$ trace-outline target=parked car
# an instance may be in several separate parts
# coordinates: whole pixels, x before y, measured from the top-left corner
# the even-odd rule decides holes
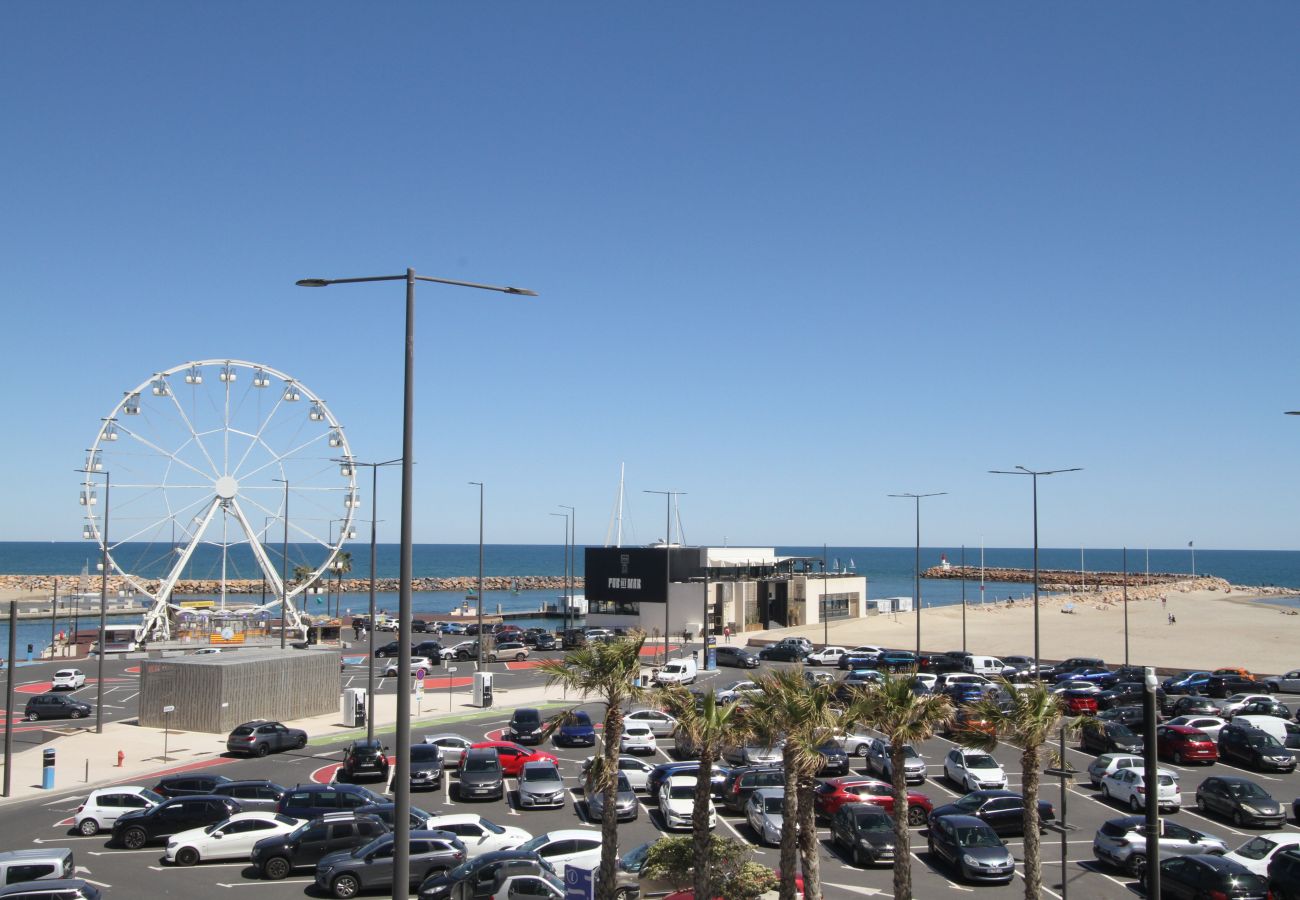
[[[1226,854],[1226,858],[1239,863],[1256,875],[1267,876],[1269,865],[1275,855],[1281,852],[1292,851],[1300,851],[1300,832],[1271,832],[1254,836],[1238,847]]]
[[[1145,762],[1143,757],[1131,754],[1117,753],[1107,753],[1099,756],[1088,766],[1087,773],[1093,788],[1100,788],[1104,778],[1118,771],[1130,768],[1142,768]]]
[[[393,878],[393,834],[384,834],[362,846],[349,850],[336,851],[321,858],[316,864],[315,881],[317,889],[337,898],[351,898],[362,892],[391,887]],[[409,834],[409,889],[414,890],[429,876],[445,873],[464,862],[466,854],[463,844],[457,839],[443,832],[415,830]]]
[[[527,659],[530,653],[528,646],[521,641],[497,642],[487,656],[490,661],[506,660],[523,661]]]
[[[445,768],[458,766],[462,757],[472,744],[470,740],[460,735],[443,733],[424,736],[421,743],[438,746]]]
[[[647,791],[650,776],[655,770],[654,766],[636,757],[623,755],[618,758],[618,770],[628,781],[631,788],[635,791]],[[597,757],[592,756],[584,759],[581,768],[582,776],[585,781]]]
[[[844,849],[853,865],[860,867],[893,864],[895,845],[892,818],[880,807],[874,804],[850,803],[841,807],[830,820],[831,842]]]
[[[1178,698],[1170,707],[1170,716],[1196,715],[1219,716],[1221,712],[1221,702],[1201,695],[1186,695]]]
[[[946,755],[944,763],[944,774],[949,781],[967,791],[976,791],[984,789],[1005,789],[1007,782],[1007,776],[1001,764],[989,754],[983,751],[959,746],[954,748]]]
[[[1300,900],[1300,852],[1284,851],[1273,856],[1269,863],[1267,881],[1273,900]]]
[[[669,713],[654,709],[637,709],[627,714],[624,718],[625,724],[636,724],[648,726],[656,738],[672,736],[677,726],[677,719]]]
[[[442,655],[444,660],[468,661],[477,659],[479,652],[479,641],[475,639],[458,642],[454,645],[443,650]]]
[[[105,829],[110,829],[119,816],[129,811],[148,809],[163,802],[166,798],[142,786],[125,785],[92,790],[85,800],[73,811],[74,828],[84,836],[92,836]]]
[[[814,806],[817,816],[832,818],[844,805],[856,803],[869,803],[877,806],[892,816],[894,805],[893,789],[890,784],[871,778],[857,776],[823,779],[814,790]],[[933,805],[929,798],[923,794],[909,791],[907,796],[908,804],[908,823],[913,826],[925,825]]]
[[[532,647],[536,651],[551,651],[559,649],[560,645],[555,635],[548,633],[537,634],[531,641],[526,640],[525,643]]]
[[[807,655],[804,662],[808,665],[816,666],[825,665],[830,666],[837,665],[840,659],[846,652],[846,648],[839,646],[826,646]]]
[[[1225,698],[1232,694],[1239,692],[1252,691],[1259,687],[1253,679],[1244,678],[1238,674],[1227,673],[1229,674],[1212,674],[1207,680],[1203,692],[1213,698]]]
[[[425,826],[431,830],[450,832],[457,836],[465,846],[468,858],[472,860],[487,854],[514,849],[533,838],[531,833],[521,828],[500,825],[482,816],[475,814],[448,814],[429,818]]]
[[[659,787],[658,803],[664,831],[689,830],[692,826],[694,800],[697,778],[692,775],[674,775]],[[710,798],[708,817],[708,827],[712,830],[716,825],[716,811]]]
[[[976,818],[959,815],[952,815],[933,820],[928,830],[928,846],[930,855],[946,863],[964,880],[975,882],[1009,883],[1015,875],[1015,861],[999,837],[987,824]]]
[[[1262,827],[1279,827],[1286,821],[1283,806],[1262,787],[1246,778],[1234,776],[1209,776],[1196,789],[1195,800],[1198,811],[1204,814],[1212,812],[1231,821],[1239,827],[1258,825]]]
[[[1136,705],[1140,707],[1144,703],[1145,691],[1145,686],[1143,682],[1130,682],[1120,681],[1109,688],[1102,690],[1096,697],[1099,709],[1103,710],[1119,706]],[[1167,709],[1167,697],[1162,689],[1157,688],[1156,695],[1156,705],[1157,711]]]
[[[1269,716],[1288,720],[1292,718],[1292,710],[1284,704],[1270,698],[1266,700],[1256,699],[1234,708],[1228,717],[1235,719],[1240,716]]]
[[[596,741],[596,735],[594,726],[588,713],[584,710],[577,710],[572,713],[568,719],[555,730],[552,737],[553,744],[558,747],[589,746],[594,746]]]
[[[759,661],[784,661],[801,662],[808,654],[802,645],[778,643],[760,649],[758,656]]]
[[[443,766],[442,753],[437,745],[420,743],[410,747],[409,785],[412,790],[437,790],[442,787],[443,777]]]
[[[1023,795],[1005,790],[982,790],[969,793],[955,802],[934,808],[928,816],[931,826],[935,819],[953,815],[972,816],[984,822],[999,835],[1023,835],[1025,807]],[[1054,807],[1049,801],[1039,800],[1038,805],[1040,824],[1054,821]]]
[[[73,850],[69,848],[43,847],[31,849],[0,851],[0,884],[8,885],[67,879],[73,875],[76,868]]]
[[[734,766],[749,766],[779,764],[783,761],[783,750],[781,746],[766,747],[756,744],[746,744],[724,747],[721,754],[724,761]]]
[[[1300,693],[1300,669],[1292,669],[1281,675],[1270,676],[1264,679],[1262,685],[1270,692]]]
[[[499,758],[502,770],[506,776],[517,777],[524,765],[529,762],[544,761],[555,763],[559,762],[558,758],[549,752],[538,750],[531,750],[509,741],[483,741],[471,745],[471,749],[487,749],[495,751]]]
[[[458,884],[464,886],[458,896],[482,900],[493,897],[493,889],[499,878],[514,874],[537,873],[555,874],[554,867],[535,852],[515,850],[485,852],[477,856],[473,856],[459,866],[446,873],[429,877],[419,887],[419,900],[446,900],[451,897]]]
[[[870,645],[863,645],[845,651],[838,659],[836,666],[843,670],[852,670],[862,668],[875,668],[876,662],[881,653],[885,653],[887,648]]]
[[[519,808],[554,807],[562,807],[566,805],[566,793],[563,780],[556,763],[548,761],[527,762],[518,773],[517,790]]]
[[[756,668],[759,664],[759,656],[745,648],[725,646],[717,646],[715,650],[715,661],[718,666],[728,666],[742,668]]]
[[[133,850],[143,848],[146,844],[166,838],[179,832],[220,822],[241,810],[239,804],[231,798],[199,795],[173,798],[146,809],[129,811],[119,816],[112,826],[111,844]]]
[[[1131,705],[1114,707],[1099,711],[1096,716],[1097,721],[1112,722],[1124,725],[1140,735],[1145,733],[1145,712],[1144,707]]]
[[[600,832],[587,829],[561,829],[537,836],[519,847],[518,851],[534,852],[551,864],[557,874],[562,875],[569,864],[579,868],[594,869],[599,865],[601,841]]]
[[[86,676],[78,669],[72,668],[58,669],[52,677],[51,690],[74,690],[84,687],[86,683]]]
[[[431,661],[434,666],[437,666],[441,660],[443,647],[440,641],[434,640],[426,640],[412,646],[412,657],[422,657]]]
[[[521,744],[540,744],[545,728],[540,711],[533,707],[521,707],[514,710],[502,736],[504,740],[512,741]]]
[[[883,739],[873,739],[867,747],[867,768],[880,776],[882,780],[892,781],[892,760],[890,744]],[[927,766],[924,758],[909,744],[905,744],[903,748],[904,764],[904,776],[907,784],[924,784],[927,776]]]
[[[277,812],[298,819],[311,819],[333,813],[352,811],[386,802],[384,798],[361,786],[335,783],[326,785],[316,784],[299,785],[288,790],[280,801]]]
[[[1273,716],[1263,715],[1237,714],[1232,720],[1231,725],[1256,728],[1263,731],[1271,736],[1284,746],[1290,750],[1300,749],[1300,723]]]
[[[743,812],[750,796],[755,790],[780,787],[784,790],[785,780],[784,769],[780,766],[746,766],[730,770],[722,786],[721,799],[723,804],[728,810],[738,813]]]
[[[616,817],[619,822],[635,821],[638,817],[640,805],[635,793],[626,775],[619,771],[615,793],[615,805]],[[603,821],[604,807],[604,792],[594,788],[589,778],[584,791],[587,817],[593,824]]]
[[[1220,703],[1220,715],[1225,718],[1230,719],[1248,704],[1260,701],[1272,701],[1274,698],[1267,694],[1249,691],[1235,693],[1225,698]]]
[[[299,820],[272,812],[238,812],[220,823],[179,832],[168,839],[163,859],[179,866],[191,866],[203,861],[234,859],[248,859],[254,846],[259,839],[289,834],[301,824]]]
[[[1126,805],[1135,813],[1146,809],[1146,794],[1149,789],[1143,768],[1131,767],[1111,773],[1102,779],[1101,792],[1103,800],[1113,800],[1122,805]],[[1169,770],[1157,769],[1157,801],[1160,811],[1178,811],[1181,807],[1181,796],[1176,774]]]
[[[960,740],[964,734],[975,731],[986,733],[992,733],[996,728],[988,719],[981,716],[968,707],[960,707],[953,716],[942,725],[942,733],[947,738]]]
[[[1098,713],[1098,706],[1095,692],[1076,689],[1064,690],[1060,695],[1064,702],[1065,708],[1068,715],[1086,715]]]
[[[626,724],[620,737],[620,753],[654,754],[657,750],[657,741],[649,726],[640,724]]]
[[[1093,852],[1095,858],[1135,877],[1141,877],[1146,863],[1146,820],[1144,814],[1108,820],[1094,835]],[[1159,846],[1162,859],[1193,854],[1222,854],[1228,851],[1226,842],[1219,837],[1195,830],[1171,819],[1163,819],[1161,823]]]
[[[694,776],[698,771],[699,763],[695,761],[661,763],[655,766],[647,778],[646,793],[651,797],[657,798],[660,786],[672,776],[686,774]],[[715,799],[720,799],[723,793],[724,785],[732,770],[728,766],[714,765],[710,774],[711,794]]]
[[[89,716],[93,709],[91,705],[66,694],[47,693],[30,697],[25,706],[24,716],[29,721],[60,718],[80,719]]]
[[[1204,733],[1217,744],[1217,739],[1221,729],[1228,723],[1225,719],[1215,716],[1193,715],[1182,715],[1170,719],[1166,724],[1172,726],[1184,726],[1194,728]]]
[[[779,846],[782,828],[785,798],[785,787],[771,787],[754,790],[747,799],[744,810],[746,820],[757,838],[760,845]]]
[[[353,740],[345,750],[341,767],[338,771],[339,781],[354,781],[363,776],[373,776],[387,783],[390,769],[390,761],[387,754],[387,749],[379,738]]]
[[[1268,891],[1265,878],[1254,874],[1238,863],[1218,855],[1198,854],[1171,858],[1160,861],[1161,897],[1230,897],[1234,900],[1268,900]],[[1142,881],[1144,892],[1147,873],[1144,869]]]
[[[474,746],[462,756],[459,766],[459,782],[456,793],[458,800],[475,799],[503,799],[505,794],[504,774],[502,761],[495,747],[489,746]]]
[[[421,673],[428,674],[434,667],[434,663],[428,657],[414,656],[411,657],[409,672],[413,678],[421,677]],[[396,677],[399,671],[399,663],[395,661],[388,664],[383,673],[385,677]]]
[[[233,779],[223,775],[199,772],[191,772],[161,777],[152,789],[155,793],[167,798],[203,795],[211,794],[217,785],[229,782]]]
[[[102,895],[98,887],[84,879],[76,878],[61,879],[47,879],[31,882],[18,882],[0,887],[0,898],[9,898],[9,900],[100,900]]]
[[[1123,723],[1100,721],[1095,724],[1089,723],[1080,730],[1080,741],[1081,749],[1096,753],[1105,753],[1109,752],[1139,754],[1143,752],[1144,740]]]
[[[819,776],[846,775],[850,772],[849,757],[840,743],[832,739],[822,744],[817,748],[818,752],[823,758],[823,762],[817,773]]]
[[[1168,694],[1187,694],[1193,691],[1204,691],[1210,677],[1210,673],[1206,671],[1189,671],[1163,679],[1162,688]]]
[[[906,671],[913,671],[917,669],[919,661],[915,653],[899,650],[888,650],[878,655],[875,662],[875,666],[878,670],[891,673],[898,673]]]
[[[304,730],[289,728],[278,721],[254,720],[237,726],[228,735],[226,746],[228,752],[263,757],[270,753],[306,747],[308,736]]]
[[[1294,771],[1296,767],[1295,757],[1282,743],[1262,729],[1243,724],[1230,723],[1219,731],[1218,748],[1220,759],[1226,762],[1231,761],[1257,770],[1287,773]]]
[[[212,795],[230,797],[238,802],[244,812],[277,812],[280,800],[288,790],[277,783],[263,779],[249,779],[251,780],[229,781],[217,785],[211,790]]]
[[[375,658],[399,657],[401,650],[401,644],[397,641],[392,641],[378,648],[374,652]]]
[[[1161,758],[1169,758],[1177,765],[1183,765],[1189,762],[1203,762],[1211,764],[1218,760],[1218,751],[1215,742],[1205,733],[1189,726],[1167,724],[1158,726],[1156,730],[1157,742],[1157,756]]]

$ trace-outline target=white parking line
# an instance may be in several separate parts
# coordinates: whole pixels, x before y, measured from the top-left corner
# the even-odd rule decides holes
[[[225,883],[217,882],[217,886],[228,888],[251,887],[272,887],[276,885],[297,884],[314,884],[314,879],[287,879],[278,881],[248,881],[237,883]]]

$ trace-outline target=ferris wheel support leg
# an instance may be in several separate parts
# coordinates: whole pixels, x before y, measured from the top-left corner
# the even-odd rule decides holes
[[[300,639],[305,641],[307,638],[307,627],[297,606],[291,598],[284,613],[284,627],[298,633]]]
[[[164,597],[157,600],[143,619],[135,634],[136,643],[147,637],[156,640],[167,640],[170,636],[168,609],[169,609],[168,600]]]

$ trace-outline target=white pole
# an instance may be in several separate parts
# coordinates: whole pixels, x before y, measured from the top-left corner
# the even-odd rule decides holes
[[[980,556],[980,596],[981,606],[985,601],[985,587],[984,580],[985,576],[984,569],[984,540],[981,535]]]

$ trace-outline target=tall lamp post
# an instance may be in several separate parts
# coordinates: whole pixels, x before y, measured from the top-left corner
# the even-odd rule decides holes
[[[824,638],[823,649],[829,646],[829,639],[827,609],[828,579],[827,572],[827,545],[824,544],[823,551],[823,557],[821,561],[823,578],[822,607],[822,615],[824,630]]]
[[[924,494],[907,493],[897,494],[889,494],[890,497],[914,499],[916,512],[916,542],[914,580],[914,607],[916,627],[916,654],[919,660],[921,653],[921,598],[919,582],[920,520],[920,500],[924,498],[946,495],[946,491]]]
[[[565,518],[564,543],[564,571],[563,580],[566,593],[563,597],[564,607],[564,633],[562,637],[561,645],[563,648],[563,640],[567,635],[570,627],[569,622],[569,601],[567,595],[567,586],[569,578],[569,514],[552,512],[548,515]]]
[[[672,503],[674,497],[684,495],[685,492],[676,491],[648,490],[642,492],[664,495],[666,500],[666,528],[664,541],[665,557],[665,572],[663,654],[663,662],[666,666],[668,658],[669,634],[669,603],[671,588],[671,537]]]
[[[108,541],[110,488],[111,482],[110,472],[94,467],[95,463],[88,463],[88,468],[76,470],[90,476],[102,474],[105,478],[104,525],[101,536],[101,591],[97,645],[98,658],[97,667],[96,711],[96,734],[103,734],[103,700],[106,612],[107,584],[109,565]]]
[[[559,508],[568,510],[570,514],[568,522],[567,543],[568,562],[566,580],[566,628],[573,627],[570,623],[571,619],[576,617],[573,601],[574,589],[576,582],[576,507],[559,504]]]
[[[961,546],[961,579],[962,601],[962,649],[965,654],[967,645],[967,627],[966,618],[967,610],[966,587],[965,550],[964,545]]]
[[[471,481],[467,484],[479,486],[479,544],[478,565],[477,604],[478,638],[477,643],[477,671],[483,671],[483,651],[484,647],[483,636],[484,550],[484,483],[476,481]]]
[[[1031,477],[1033,485],[1033,587],[1034,609],[1034,674],[1037,679],[1039,671],[1040,651],[1039,606],[1038,532],[1037,477],[1083,470],[1079,467],[1056,470],[1036,471],[1017,465],[1013,471],[989,470],[990,474],[1026,475]]]
[[[289,601],[288,560],[289,489],[290,485],[289,479],[271,479],[284,485],[284,492],[282,564],[281,624],[280,645],[282,651],[286,649],[286,636],[288,623],[287,612]]]
[[[537,296],[534,291],[512,287],[503,287],[418,275],[409,267],[403,275],[393,275],[336,279],[302,279],[295,283],[302,287],[325,287],[333,284],[404,281],[406,285],[404,389],[401,506],[401,541],[399,575],[399,650],[397,684],[396,763],[393,776],[395,802],[392,900],[405,900],[409,893],[410,771],[410,688],[412,565],[414,372],[414,337],[415,283],[420,281],[496,291],[514,295]]]
[[[372,469],[372,510],[370,535],[369,586],[368,650],[367,659],[368,666],[367,681],[367,740],[374,740],[374,715],[375,693],[374,661],[377,549],[377,472],[378,468],[394,465],[402,461],[397,459],[380,462],[360,462],[348,459],[335,459],[334,461],[346,466],[357,467],[368,467]]]

